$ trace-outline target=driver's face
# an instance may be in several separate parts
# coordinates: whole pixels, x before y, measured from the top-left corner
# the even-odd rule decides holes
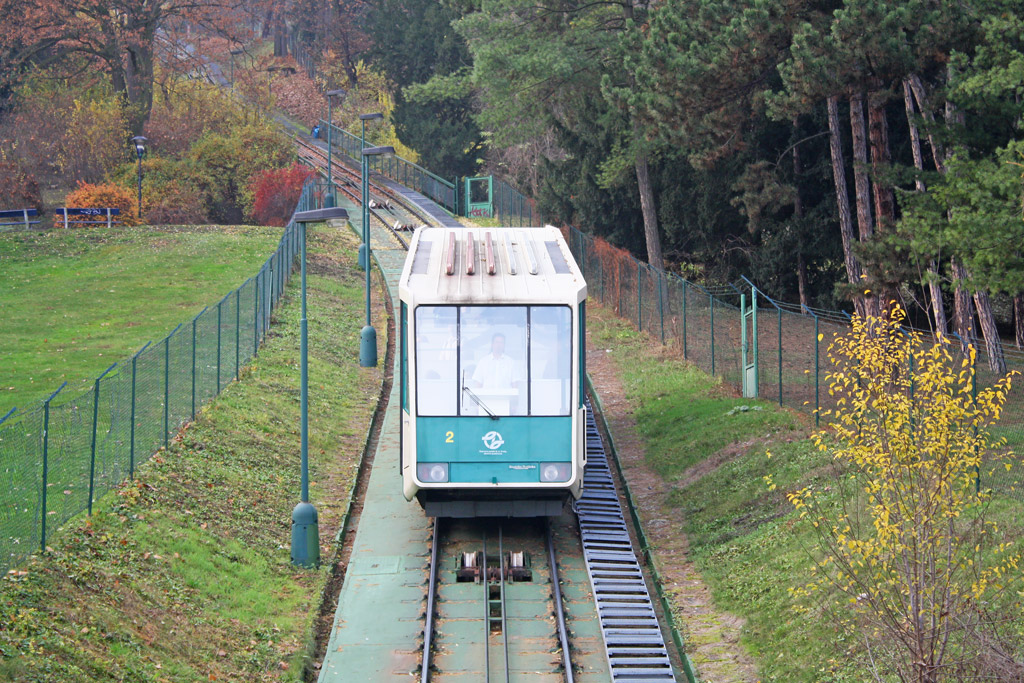
[[[502,355],[505,347],[505,342],[504,338],[500,337],[495,337],[492,341],[492,350],[493,354],[497,357]]]

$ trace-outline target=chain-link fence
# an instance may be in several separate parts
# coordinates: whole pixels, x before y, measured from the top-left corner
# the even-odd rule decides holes
[[[61,388],[39,404],[21,413],[13,410],[0,420],[0,571],[5,571],[46,545],[48,536],[72,517],[92,508],[93,502],[128,477],[159,448],[165,446],[182,425],[195,418],[196,410],[226,387],[256,353],[269,328],[271,316],[280,299],[299,252],[300,231],[294,222],[288,223],[277,248],[252,278],[156,343],[148,343],[135,354],[115,364],[95,380],[91,389],[77,396],[65,397]],[[318,208],[323,188],[315,181],[306,184],[296,211]]]
[[[677,345],[683,356],[710,374],[717,375],[746,396],[756,396],[814,414],[817,423],[822,412],[836,407],[826,384],[829,345],[836,336],[850,332],[850,318],[846,313],[805,307],[774,300],[745,279],[740,284],[706,288],[650,266],[603,241],[571,227],[566,230],[567,241],[586,278],[589,297],[601,303],[663,343]],[[1000,421],[991,431],[995,438],[1004,437],[1008,449],[1024,454],[1024,391],[1019,387],[1011,391]],[[954,336],[947,340],[955,368],[964,361],[968,342],[977,349],[973,390],[993,385],[1004,374],[995,370],[984,344]],[[980,483],[1024,501],[1017,469],[982,467]],[[1008,370],[1024,370],[1024,352],[1003,345],[1002,353]],[[917,330],[925,341],[934,338],[929,330]]]

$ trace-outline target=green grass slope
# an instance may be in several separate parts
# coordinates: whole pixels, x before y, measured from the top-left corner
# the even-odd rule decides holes
[[[172,444],[141,468],[136,479],[101,500],[92,518],[77,517],[50,540],[50,550],[0,580],[0,680],[53,683],[91,681],[177,682],[182,681],[300,681],[311,649],[312,627],[329,570],[299,571],[290,564],[290,513],[299,496],[299,323],[298,277],[294,277],[258,358]],[[380,387],[381,370],[358,367],[358,339],[363,320],[362,274],[350,268],[358,242],[347,230],[321,228],[310,231],[309,336],[311,499],[318,507],[325,558],[348,498]],[[386,329],[386,320],[377,319],[378,329]]]
[[[0,232],[0,362],[0,417],[15,406],[23,412],[68,380],[67,393],[79,393],[108,366],[135,352],[147,341],[156,341],[255,274],[277,244],[281,234],[280,228],[208,226],[145,226],[27,232]]]
[[[715,605],[744,619],[741,644],[756,659],[761,681],[853,683],[873,679],[861,639],[846,640],[835,625],[816,612],[797,614],[789,589],[809,582],[814,539],[807,524],[799,522],[784,494],[809,485],[834,498],[838,495],[837,474],[831,456],[816,449],[808,438],[814,423],[808,416],[785,410],[768,401],[736,398],[718,382],[681,358],[674,350],[659,346],[605,309],[595,306],[588,308],[588,332],[595,347],[608,350],[635,414],[636,429],[644,444],[647,465],[668,484],[669,492],[659,509],[649,513],[671,521],[688,536],[688,559],[695,563],[712,592]],[[1020,503],[1004,496],[996,499],[989,513],[1006,541],[1021,538]],[[778,488],[770,491],[763,477],[770,476]]]

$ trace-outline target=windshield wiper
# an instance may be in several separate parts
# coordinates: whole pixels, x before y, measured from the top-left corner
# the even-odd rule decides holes
[[[468,393],[473,400],[489,415],[492,420],[499,420],[499,417],[489,409],[483,401],[467,386],[463,384],[462,390]]]

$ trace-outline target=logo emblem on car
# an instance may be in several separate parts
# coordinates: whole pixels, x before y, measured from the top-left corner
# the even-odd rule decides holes
[[[489,450],[498,450],[504,443],[502,436],[496,431],[490,431],[482,437],[483,445]]]

